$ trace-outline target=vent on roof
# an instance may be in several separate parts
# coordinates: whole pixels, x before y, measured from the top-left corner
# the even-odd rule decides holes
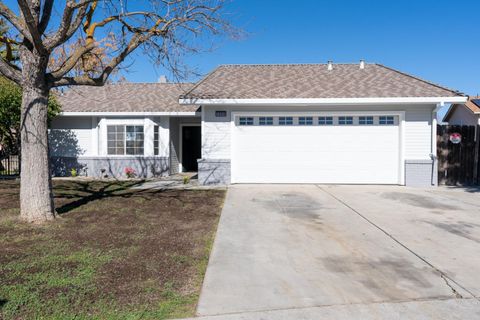
[[[327,65],[327,69],[330,71],[333,70],[333,62],[332,61],[328,61]]]
[[[360,60],[360,69],[365,69],[365,61],[364,60]]]

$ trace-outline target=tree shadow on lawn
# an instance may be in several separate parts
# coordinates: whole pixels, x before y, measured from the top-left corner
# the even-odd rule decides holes
[[[4,305],[8,302],[8,300],[1,298],[0,299],[0,310],[2,309]]]
[[[91,181],[87,182],[79,181],[72,181],[67,184],[63,184],[55,187],[55,198],[64,200],[67,199],[75,199],[56,208],[57,214],[62,215],[74,209],[82,206],[94,201],[100,200],[105,198],[120,197],[126,198],[132,196],[135,192],[126,192],[131,188],[146,182],[142,180],[140,181],[128,182],[108,181],[110,182],[96,181]]]
[[[145,180],[138,180],[140,181],[127,182],[111,181],[107,182],[99,181],[91,181],[87,182],[81,181],[72,181],[67,184],[63,184],[55,187],[55,198],[64,200],[67,199],[75,199],[56,208],[57,215],[61,215],[94,201],[110,198],[119,197],[123,198],[140,197],[146,200],[150,199],[153,194],[165,193],[166,189],[142,189],[132,190],[133,187],[143,184]],[[178,195],[170,194],[168,198],[174,198],[180,201]]]

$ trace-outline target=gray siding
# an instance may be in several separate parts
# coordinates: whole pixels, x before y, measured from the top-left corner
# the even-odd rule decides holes
[[[71,169],[75,168],[79,175],[100,178],[118,178],[116,179],[126,178],[125,172],[125,168],[129,167],[134,169],[138,178],[147,178],[165,176],[169,174],[169,162],[167,157],[144,157],[127,156],[118,158],[106,157],[51,157],[52,172],[54,176],[70,176]]]

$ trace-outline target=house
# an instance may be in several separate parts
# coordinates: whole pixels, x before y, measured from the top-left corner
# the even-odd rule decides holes
[[[464,103],[467,98],[457,92],[379,64],[368,64],[362,61],[355,64],[227,65],[220,66],[196,84],[118,84],[101,87],[73,88],[61,98],[65,111],[53,122],[51,131],[52,141],[52,157],[56,174],[65,174],[70,166],[80,165],[86,169],[88,175],[122,176],[124,167],[132,167],[142,176],[164,175],[185,171],[198,171],[199,182],[205,184],[254,183],[321,183],[418,185],[427,186],[436,184],[436,111],[446,103]]]
[[[480,125],[480,97],[476,96],[475,97],[471,97],[464,103],[452,104],[443,119],[443,122],[446,122],[451,125]]]

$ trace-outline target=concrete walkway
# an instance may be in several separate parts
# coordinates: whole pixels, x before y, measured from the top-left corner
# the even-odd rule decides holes
[[[363,312],[365,317],[386,312],[393,315],[406,309],[413,315],[420,313],[426,319],[437,319],[432,310],[437,310],[458,309],[457,315],[467,313],[472,319],[478,317],[480,306],[475,297],[479,296],[480,208],[476,205],[479,194],[457,196],[448,190],[433,189],[423,190],[401,187],[286,185],[236,185],[230,187],[206,275],[197,310],[198,314],[206,316],[219,315],[226,319],[244,319],[321,318],[313,314],[329,312],[347,317],[349,313]]]

